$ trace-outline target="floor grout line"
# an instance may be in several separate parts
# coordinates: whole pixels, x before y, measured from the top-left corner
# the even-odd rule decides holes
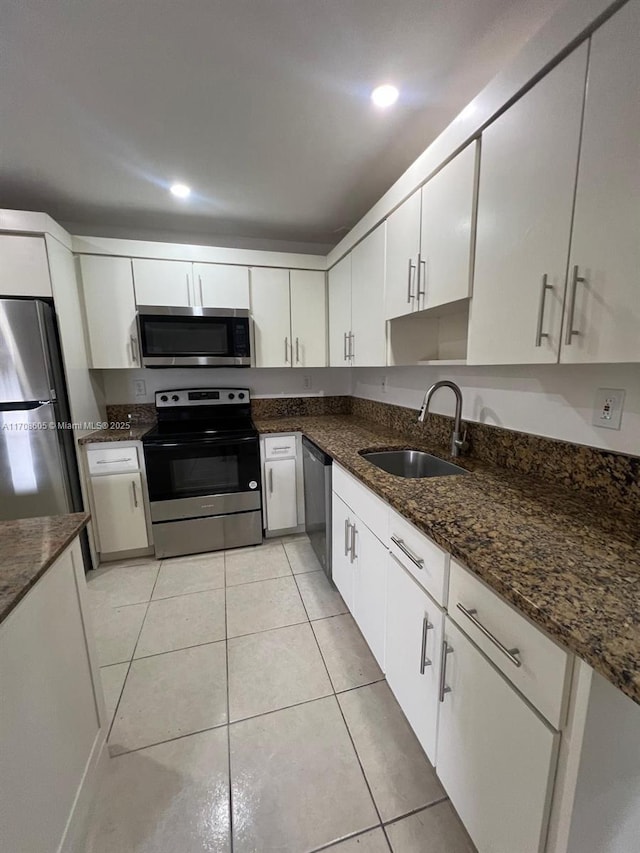
[[[430,803],[418,807],[406,813],[393,818],[384,822],[382,827],[386,827],[394,824],[404,819],[428,810],[433,807],[441,804],[449,800],[448,796],[445,795],[440,798]]]
[[[309,853],[323,853],[323,851],[333,849],[344,842],[363,836],[368,833],[377,829],[379,829],[384,832],[382,824],[375,824],[364,829],[355,831],[327,844],[315,848]]]
[[[225,644],[226,676],[226,684],[227,746],[228,794],[229,822],[229,847],[230,853],[233,853],[234,845],[233,802],[233,786],[231,762],[231,745],[230,718],[230,678],[229,655],[228,628],[227,601],[226,553],[225,551],[223,567],[225,584],[224,591],[224,622]]]
[[[224,722],[216,725],[209,726],[204,728],[174,736],[163,740],[157,741],[120,752],[114,753],[109,752],[109,757],[113,759],[117,759],[121,757],[147,749],[187,738],[193,736],[198,735],[228,727],[228,723]]]

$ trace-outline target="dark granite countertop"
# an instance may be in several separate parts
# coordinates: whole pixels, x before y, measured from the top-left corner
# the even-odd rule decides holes
[[[108,428],[95,431],[79,439],[78,443],[81,445],[92,443],[127,441],[139,441],[156,425],[153,423],[141,423],[139,424],[133,424],[127,429]]]
[[[86,525],[90,517],[87,513],[76,513],[67,515],[0,521],[0,623],[6,617]]]
[[[330,416],[254,419],[260,433],[301,431],[373,491],[466,566],[569,651],[576,654],[640,705],[640,531],[637,516],[616,512],[562,486],[466,457],[454,460],[472,473],[468,476],[425,479],[402,479],[379,469],[358,455],[362,450],[408,447],[420,448],[449,459],[448,449],[413,440],[352,416]]]

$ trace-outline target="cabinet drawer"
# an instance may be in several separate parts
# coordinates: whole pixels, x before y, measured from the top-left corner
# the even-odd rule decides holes
[[[264,438],[264,456],[265,460],[280,458],[296,457],[296,434],[287,435],[269,436]]]
[[[389,514],[389,545],[391,552],[397,559],[415,578],[422,587],[443,607],[446,603],[449,555],[399,514],[392,510]]]
[[[137,447],[122,447],[105,445],[104,449],[91,449],[87,451],[87,456],[90,475],[118,473],[139,470],[139,465]]]
[[[486,655],[551,723],[557,730],[563,726],[572,660],[571,656],[459,564],[451,559],[451,567],[448,610],[451,617]]]
[[[370,490],[337,464],[332,465],[332,486],[333,490],[374,534],[379,540],[386,544],[387,539],[389,508],[387,504],[378,497]]]

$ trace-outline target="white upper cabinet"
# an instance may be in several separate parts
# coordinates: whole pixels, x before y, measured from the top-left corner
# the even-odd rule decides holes
[[[268,268],[251,268],[251,299],[255,339],[255,367],[282,367],[291,366],[292,343],[291,337],[289,277],[289,270]]]
[[[360,243],[351,252],[351,342],[350,353],[352,366],[378,366],[386,364],[385,304],[384,300],[385,250],[385,235],[386,223],[382,223]]]
[[[90,353],[91,366],[95,368],[128,368],[140,366],[136,321],[136,309],[133,279],[130,258],[82,255],[79,259]]]
[[[475,364],[508,364],[557,362],[559,352],[564,296],[588,48],[584,43],[487,128],[482,137],[474,284],[469,323],[468,362]]]
[[[52,297],[52,292],[44,237],[36,237],[3,233],[0,237],[0,296],[7,297],[15,296]]]
[[[328,271],[329,330],[329,366],[350,366],[349,350],[351,341],[351,317],[352,309],[351,305],[352,295],[351,281],[352,271],[352,257],[351,252]]]
[[[387,218],[385,276],[386,287],[385,300],[385,312],[386,320],[406,315],[417,309],[418,271],[420,244],[421,190],[418,189]]]
[[[325,272],[320,271],[290,270],[290,281],[291,335],[293,349],[291,362],[293,367],[324,367],[327,363],[326,302]]]
[[[474,210],[478,143],[470,144],[422,187],[422,201],[420,253],[420,267],[418,271],[419,303],[421,308],[431,308],[469,297],[471,293],[472,251],[474,228]]]
[[[248,267],[234,265],[199,263],[194,263],[193,268],[193,276],[195,304],[208,308],[227,308],[250,309],[249,279],[249,271]]]
[[[640,50],[640,2],[629,2],[592,36],[588,80],[579,167],[561,362],[636,362],[640,360]]]
[[[132,262],[135,287],[135,296],[137,305],[188,307],[195,304],[193,282],[193,274],[191,262],[134,258]]]

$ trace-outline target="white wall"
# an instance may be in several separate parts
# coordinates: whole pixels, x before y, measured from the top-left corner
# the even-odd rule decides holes
[[[640,365],[546,365],[540,366],[478,367],[416,367],[352,368],[352,389],[355,396],[419,409],[425,390],[434,382],[441,379],[452,379],[461,387],[463,394],[463,418],[506,428],[632,454],[640,455]],[[595,391],[601,387],[626,389],[624,412],[620,431],[597,428],[591,424]],[[432,411],[453,416],[454,400],[452,393],[441,389],[433,398]],[[386,392],[381,388],[384,375],[388,378]]]
[[[226,386],[249,387],[253,396],[258,397],[347,395],[351,393],[350,369],[337,368],[320,368],[303,370],[288,368],[269,368],[251,369],[218,368],[204,369],[174,369],[102,370],[106,402],[111,404],[154,402],[154,392],[158,390],[191,387]],[[142,379],[146,386],[146,396],[135,396],[134,381]],[[304,387],[304,376],[310,377],[311,389]]]

